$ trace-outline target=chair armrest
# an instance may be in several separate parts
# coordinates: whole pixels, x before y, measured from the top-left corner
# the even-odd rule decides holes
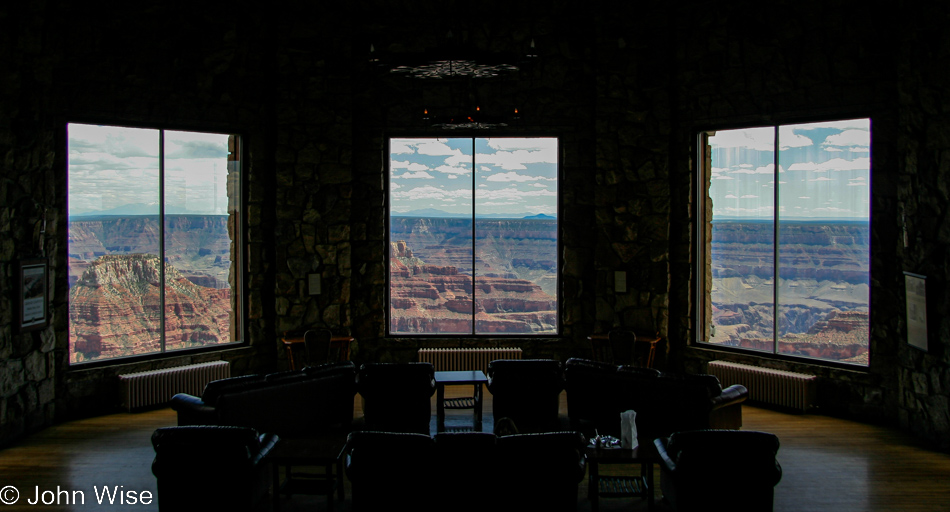
[[[200,398],[184,393],[180,393],[173,396],[170,402],[171,408],[178,413],[178,426],[199,425],[213,425],[217,423],[217,415],[215,407],[205,404]]]
[[[661,467],[661,469],[672,473],[675,472],[676,464],[670,457],[666,449],[670,438],[662,437],[654,440],[654,445],[658,454],[658,463]]]
[[[721,394],[711,399],[711,409],[713,410],[731,405],[740,403],[744,401],[748,398],[748,390],[743,385],[736,384],[723,389]]]
[[[266,458],[271,449],[275,447],[279,440],[279,437],[275,434],[268,434],[266,433],[259,436],[260,444],[260,450],[252,457],[252,464],[256,465]]]

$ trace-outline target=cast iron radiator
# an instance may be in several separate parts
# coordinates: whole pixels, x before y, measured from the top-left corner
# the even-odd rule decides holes
[[[456,371],[479,370],[483,372],[487,372],[488,363],[493,360],[500,359],[522,359],[522,349],[518,347],[500,347],[498,348],[423,348],[418,350],[418,361],[423,362],[429,362],[433,364],[435,371]]]
[[[717,377],[724,388],[734,384],[741,384],[749,390],[749,400],[755,401],[797,409],[805,413],[814,401],[817,382],[817,376],[767,368],[763,368],[742,364],[724,361],[709,361],[707,372]]]
[[[196,396],[200,396],[208,382],[230,377],[230,367],[228,361],[213,361],[204,363],[119,375],[120,393],[120,403],[127,411],[148,406],[167,403],[176,393],[187,393]]]

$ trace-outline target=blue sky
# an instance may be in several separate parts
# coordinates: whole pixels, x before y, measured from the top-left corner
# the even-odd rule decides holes
[[[407,138],[390,140],[390,207],[393,214],[432,208],[456,215],[472,215],[474,189],[475,215],[492,214],[509,214],[517,216],[528,214],[557,215],[557,175],[558,150],[556,138],[475,138],[461,138]]]
[[[70,216],[113,211],[144,214],[157,214],[159,197],[159,130],[78,124],[68,124],[68,187]],[[178,213],[227,215],[228,135],[177,131],[165,131],[165,213]]]
[[[870,123],[868,119],[790,125],[779,127],[779,216],[786,219],[867,220],[870,212]],[[774,146],[775,130],[771,127],[719,131],[708,139],[713,153],[709,195],[713,202],[713,217],[771,218],[774,210]]]

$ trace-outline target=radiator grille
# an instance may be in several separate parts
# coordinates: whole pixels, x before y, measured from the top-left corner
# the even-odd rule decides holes
[[[724,388],[735,384],[741,384],[749,390],[749,400],[797,409],[805,413],[814,401],[817,382],[817,376],[774,369],[764,368],[724,361],[709,361],[707,372],[716,376]]]
[[[483,372],[487,372],[488,363],[493,360],[500,359],[522,359],[522,349],[517,347],[503,347],[501,348],[424,348],[418,350],[418,361],[423,362],[429,362],[433,364],[435,371],[456,371],[479,370]]]
[[[211,381],[230,377],[230,367],[228,361],[215,361],[204,363],[119,375],[120,399],[120,405],[128,411],[138,408],[166,403],[177,393],[186,393],[198,396],[202,393],[206,384]]]

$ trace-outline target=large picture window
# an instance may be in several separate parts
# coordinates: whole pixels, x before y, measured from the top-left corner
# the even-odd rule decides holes
[[[69,351],[70,363],[84,363],[240,342],[241,338],[240,273],[241,196],[240,139],[237,135],[76,124],[68,124],[68,211]]]
[[[703,343],[866,366],[869,362],[870,208],[871,163],[870,119],[850,120],[704,132],[701,136],[703,170],[699,190],[704,191],[700,237],[703,241],[700,262],[700,338]]]
[[[556,138],[390,138],[389,206],[390,266],[389,299],[389,333],[396,335],[412,334],[467,335],[556,334],[558,330],[558,146]]]

